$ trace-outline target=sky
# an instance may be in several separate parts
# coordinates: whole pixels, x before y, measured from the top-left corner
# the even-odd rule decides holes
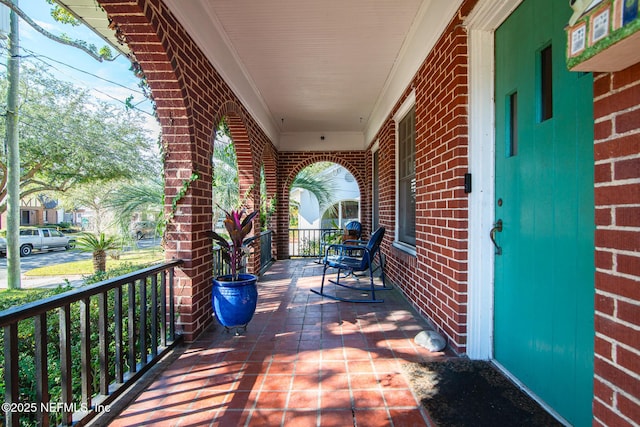
[[[148,129],[153,132],[152,137],[155,139],[159,131],[159,126],[155,118],[151,116],[152,108],[151,102],[145,99],[137,85],[139,80],[129,69],[130,61],[122,55],[112,62],[108,61],[98,62],[87,54],[76,48],[58,43],[49,39],[30,27],[26,22],[20,20],[20,39],[21,55],[30,58],[29,61],[51,72],[57,79],[69,81],[78,86],[89,91],[95,97],[125,109],[124,103],[128,96],[134,95],[132,103],[147,113],[143,115],[146,119]],[[41,26],[52,33],[58,35],[65,33],[73,39],[79,39],[94,44],[99,48],[107,43],[85,26],[74,27],[54,21],[50,14],[51,6],[43,0],[20,0],[19,5],[23,11]],[[6,49],[3,50],[1,60],[6,65]],[[112,46],[111,48],[114,55],[118,53]],[[1,4],[0,8],[7,10]]]

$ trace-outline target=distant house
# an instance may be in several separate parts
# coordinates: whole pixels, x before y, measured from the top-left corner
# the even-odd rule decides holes
[[[64,209],[60,208],[57,200],[52,199],[44,195],[35,196],[21,199],[20,214],[20,226],[31,226],[51,224],[56,224],[65,221],[65,213]],[[6,228],[7,218],[7,212],[5,211],[0,216],[0,228]]]

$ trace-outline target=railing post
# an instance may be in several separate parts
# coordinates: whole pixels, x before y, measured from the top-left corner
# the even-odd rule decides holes
[[[169,271],[169,337],[171,342],[175,341],[175,313],[174,290],[174,278],[175,274],[172,266]]]
[[[147,278],[144,278],[139,281],[140,290],[139,291],[140,298],[139,299],[140,304],[139,329],[139,348],[141,364],[142,366],[146,365],[147,361],[147,311],[146,307],[147,303]]]
[[[72,425],[72,412],[70,411],[73,398],[72,389],[72,372],[71,349],[70,312],[70,305],[67,304],[59,308],[60,359],[62,400],[62,419],[63,425]]]
[[[108,342],[109,344],[108,335],[108,321],[107,317],[108,309],[108,298],[107,290],[98,295],[99,315],[99,348],[100,370],[100,393],[103,395],[109,395],[109,385],[110,381],[109,377]]]
[[[115,325],[114,329],[115,351],[115,379],[117,383],[123,383],[124,370],[123,367],[123,327],[122,323],[123,319],[122,292],[122,288],[117,286],[114,290],[114,317]]]
[[[151,325],[151,353],[153,358],[157,357],[158,351],[158,304],[157,285],[158,287],[157,278],[157,274],[154,274],[151,278],[151,314],[152,318]]]
[[[161,346],[167,346],[167,306],[166,271],[161,272],[161,285],[160,290],[161,294],[160,299],[161,301],[160,312],[161,324],[160,322]]]
[[[43,405],[48,404],[50,400],[48,384],[48,373],[47,364],[48,360],[47,341],[47,313],[42,313],[34,318],[35,352],[36,390],[36,395],[37,411],[36,420],[39,426],[45,427],[49,427],[49,417],[48,412],[43,411]]]
[[[135,281],[133,281],[128,283],[128,352],[129,372],[134,374],[137,370],[136,362],[135,339],[135,306],[136,308],[135,299]]]
[[[91,405],[91,400],[92,392],[91,388],[92,380],[92,373],[90,365],[91,361],[91,341],[90,318],[90,298],[88,297],[80,300],[80,318],[81,362],[81,382],[82,402],[86,404],[89,408]]]
[[[13,405],[18,403],[19,399],[18,370],[18,340],[17,323],[13,323],[4,327],[4,354],[5,370],[4,374],[5,378],[5,404],[9,404],[9,408],[13,408]],[[5,412],[7,426],[16,427],[20,426],[19,412],[10,410]]]

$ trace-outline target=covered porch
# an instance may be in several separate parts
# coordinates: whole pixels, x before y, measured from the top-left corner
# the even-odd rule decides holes
[[[262,286],[261,310],[245,338],[212,337],[211,282],[214,262],[209,235],[213,218],[211,157],[216,126],[226,119],[237,152],[240,194],[249,193],[249,209],[258,209],[260,173],[264,167],[267,196],[277,198],[277,208],[268,228],[273,231],[273,255],[280,260],[288,258],[289,190],[296,173],[315,162],[330,161],[345,167],[355,178],[361,193],[361,219],[366,236],[382,225],[389,231],[382,244],[390,278],[415,309],[446,337],[451,351],[471,358],[498,361],[573,425],[637,425],[640,411],[640,318],[640,175],[638,171],[640,123],[640,64],[626,64],[625,68],[578,73],[567,70],[565,27],[572,13],[567,2],[528,0],[429,0],[372,2],[232,2],[221,0],[77,0],[75,10],[82,18],[99,11],[107,33],[132,53],[153,93],[163,133],[164,163],[167,258],[184,260],[176,273],[175,305],[180,314],[177,326],[186,342],[197,342],[124,416],[129,422],[180,417],[185,409],[197,414],[246,416],[250,424],[266,414],[284,420],[296,399],[298,369],[311,369],[316,396],[301,407],[322,418],[325,405],[357,418],[356,392],[376,390],[368,409],[384,408],[389,418],[399,406],[420,418],[416,403],[393,403],[380,381],[354,388],[357,367],[368,366],[375,381],[409,357],[427,357],[409,343],[422,320],[396,307],[393,298],[376,308],[324,302],[308,292],[305,273],[292,273],[292,288],[280,284],[275,268]],[[277,393],[265,379],[289,356],[288,391],[280,391],[278,408],[260,397]],[[208,397],[193,383],[207,384],[212,376],[204,370],[218,370],[227,377]],[[346,374],[348,386],[334,406],[323,391],[341,378]],[[565,156],[557,148],[570,149],[569,139],[544,137],[551,125],[570,132],[575,149]],[[524,50],[523,24],[531,25],[530,34],[542,31]],[[261,248],[250,260],[249,271],[260,271]],[[325,354],[340,367],[325,372]],[[542,98],[557,106],[541,114]],[[508,75],[524,79],[499,87]],[[543,74],[556,84],[541,85]],[[391,364],[379,372],[377,362]],[[255,374],[239,371],[252,365]],[[196,406],[212,403],[205,411]]]
[[[258,284],[260,302],[256,314],[244,335],[236,336],[217,324],[211,326],[140,393],[112,422],[110,426],[153,425],[288,425],[313,425],[418,426],[430,424],[403,371],[403,364],[454,357],[452,352],[432,353],[416,344],[413,339],[418,332],[430,326],[410,306],[397,290],[384,292],[384,304],[351,304],[330,300],[311,293],[310,288],[319,286],[322,267],[310,260],[277,261],[262,277]]]

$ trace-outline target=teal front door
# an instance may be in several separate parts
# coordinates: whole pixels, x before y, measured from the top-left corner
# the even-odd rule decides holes
[[[495,215],[497,226],[492,233],[496,242],[495,279],[494,357],[497,361],[565,419],[575,425],[591,425],[593,378],[594,312],[593,88],[592,74],[568,72],[565,63],[566,36],[563,29],[572,13],[567,1],[554,0],[525,0],[495,32],[495,82],[496,126]]]

